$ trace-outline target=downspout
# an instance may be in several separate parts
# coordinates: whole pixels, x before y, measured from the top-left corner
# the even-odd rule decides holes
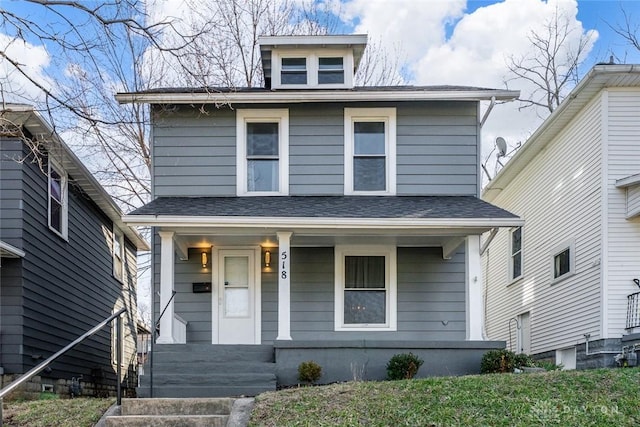
[[[484,125],[490,114],[496,103],[496,101],[495,96],[492,96],[491,99],[490,104],[488,108],[485,112],[480,122],[480,127],[481,129]]]

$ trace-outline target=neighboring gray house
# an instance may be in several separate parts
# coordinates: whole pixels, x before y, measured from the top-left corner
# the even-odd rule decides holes
[[[65,346],[123,306],[128,310],[125,319],[124,372],[135,367],[136,265],[136,249],[148,250],[148,245],[133,229],[123,224],[119,208],[42,117],[29,106],[7,104],[0,113],[0,369],[4,386],[17,374],[24,373]],[[85,392],[102,394],[115,387],[116,373],[115,330],[106,328],[56,361],[41,374],[43,387],[54,386],[58,392],[66,392],[66,380],[81,376]],[[35,158],[24,138],[28,138],[41,154]]]
[[[505,343],[483,341],[480,248],[480,235],[491,228],[523,225],[518,217],[480,200],[480,100],[514,100],[518,92],[468,87],[353,87],[353,77],[366,43],[366,35],[342,36],[277,36],[260,38],[265,89],[175,88],[117,94],[119,102],[150,103],[153,135],[153,202],[123,217],[126,224],[154,226],[154,308],[161,332],[152,352],[152,366],[145,384],[153,383],[153,396],[204,396],[253,393],[297,382],[297,364],[312,358],[324,368],[321,382],[385,378],[385,365],[393,354],[412,351],[427,360],[418,375],[477,373],[482,353]]]
[[[640,70],[637,65],[600,64],[593,67],[557,109],[544,122],[484,190],[483,199],[516,213],[526,221],[525,226],[498,231],[484,255],[487,310],[486,326],[489,337],[509,341],[513,350],[555,360],[567,369],[615,366],[614,358],[626,347],[629,352],[640,348],[640,214]]]

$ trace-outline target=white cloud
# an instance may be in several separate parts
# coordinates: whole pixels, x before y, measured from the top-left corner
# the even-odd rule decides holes
[[[8,36],[0,33],[0,51],[4,52],[4,55],[20,65],[27,75],[28,75],[40,84],[48,88],[52,87],[51,83],[45,74],[46,67],[50,64],[51,58],[44,46],[36,46],[18,38]],[[42,92],[22,74],[8,61],[4,58],[0,58],[0,78],[1,88],[5,101],[12,102],[34,103],[43,98]]]
[[[570,36],[570,43],[575,43],[586,31],[577,19],[578,4],[576,0],[507,0],[480,8],[470,13],[464,13],[467,1],[412,1],[408,0],[388,1],[352,0],[345,5],[344,18],[356,23],[355,32],[364,32],[392,43],[401,43],[409,61],[408,67],[413,76],[413,84],[424,85],[437,85],[444,84],[504,88],[508,71],[506,63],[509,57],[522,55],[532,52],[531,42],[528,38],[532,31],[543,32],[543,26],[557,11],[569,20],[570,28],[574,29]],[[512,146],[519,142],[523,142],[542,121],[540,113],[530,109],[518,111],[519,106],[516,102],[495,107],[483,131],[483,143],[485,155],[489,153],[497,136],[503,136]],[[521,90],[525,98],[534,88],[523,81],[513,81],[508,85],[513,89]],[[597,38],[597,32],[590,33],[593,41]],[[586,54],[593,48],[591,43],[587,48]]]

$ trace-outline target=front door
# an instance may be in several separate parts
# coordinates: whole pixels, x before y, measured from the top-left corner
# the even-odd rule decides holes
[[[213,295],[213,317],[212,321],[213,335],[213,343],[224,344],[260,344],[258,317],[259,303],[257,299],[260,277],[260,270],[256,263],[259,259],[254,249],[221,249],[217,251],[216,268],[214,268],[214,286],[216,291]]]

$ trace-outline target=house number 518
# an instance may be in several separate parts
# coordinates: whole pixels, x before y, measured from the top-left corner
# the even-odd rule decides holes
[[[287,253],[286,251],[283,251],[281,254],[282,263],[281,276],[282,279],[286,279],[288,275],[287,272]]]

